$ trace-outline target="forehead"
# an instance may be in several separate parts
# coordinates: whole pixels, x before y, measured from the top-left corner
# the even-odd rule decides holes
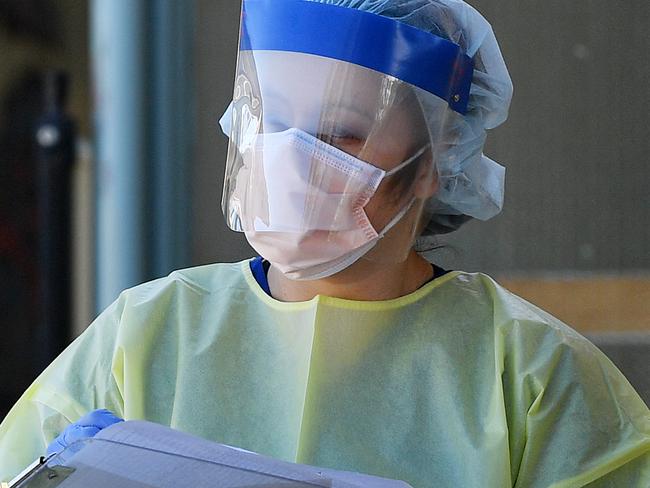
[[[313,134],[321,128],[323,119],[331,117],[333,113],[348,112],[375,122],[409,109],[407,93],[410,91],[397,79],[356,65],[327,58],[299,53],[271,51],[258,51],[249,53],[251,60],[248,77],[254,79],[263,110],[264,119],[291,127],[298,127]]]

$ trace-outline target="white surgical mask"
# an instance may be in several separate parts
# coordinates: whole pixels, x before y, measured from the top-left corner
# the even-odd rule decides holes
[[[388,172],[352,156],[298,129],[293,128],[283,132],[259,134],[252,150],[256,153],[249,158],[250,167],[241,169],[230,202],[233,213],[229,216],[231,227],[244,231],[250,245],[288,277],[297,280],[312,280],[328,277],[350,266],[370,250],[408,211],[414,203],[415,197],[399,211],[383,229],[375,231],[366,214],[364,208],[379,186],[383,179],[396,173],[421,156],[428,146],[423,147],[412,157]],[[323,184],[316,187],[313,183],[315,173]]]

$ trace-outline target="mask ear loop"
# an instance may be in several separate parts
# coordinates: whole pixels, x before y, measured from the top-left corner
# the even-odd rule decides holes
[[[383,238],[385,234],[397,224],[411,209],[416,201],[416,197],[413,197],[406,206],[403,207],[384,227],[378,234],[378,238]]]
[[[410,210],[416,201],[416,197],[413,197],[406,206],[401,209],[384,227],[378,234],[378,237],[381,238],[403,218]],[[388,177],[394,175],[419,158],[431,145],[429,142],[420,149],[411,157],[396,167],[387,172],[385,172],[384,177]]]
[[[411,157],[396,167],[387,172],[385,172],[384,177],[388,177],[393,175],[397,173],[413,162],[417,160],[425,151],[431,147],[431,143],[427,143]]]
[[[377,240],[382,239],[386,234],[389,231],[411,210],[417,199],[414,196],[384,227],[378,234]],[[427,143],[411,157],[396,167],[384,174],[384,177],[388,177],[394,175],[419,158],[427,150],[431,147],[431,143]]]

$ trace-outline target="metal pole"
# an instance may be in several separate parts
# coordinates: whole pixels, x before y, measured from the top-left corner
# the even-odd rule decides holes
[[[35,332],[36,358],[38,370],[49,364],[66,346],[71,336],[71,263],[70,259],[71,239],[70,233],[71,209],[71,173],[74,162],[75,128],[73,121],[65,112],[68,84],[67,76],[60,72],[49,72],[45,79],[45,109],[36,126],[36,135],[38,172],[39,266],[41,318]]]
[[[194,113],[192,99],[192,81],[193,77],[192,46],[195,20],[193,2],[160,1],[151,3],[152,33],[150,37],[153,63],[150,80],[152,133],[150,138],[151,156],[153,226],[151,239],[152,263],[152,274],[157,277],[166,275],[175,268],[188,265],[190,233],[188,175],[191,157]]]
[[[120,291],[146,279],[147,264],[146,247],[147,228],[146,121],[146,75],[147,71],[146,40],[146,2],[142,0],[93,0],[91,5],[92,47],[95,94],[97,157],[97,225],[96,232],[97,254],[97,295],[96,306],[100,311],[117,298]]]

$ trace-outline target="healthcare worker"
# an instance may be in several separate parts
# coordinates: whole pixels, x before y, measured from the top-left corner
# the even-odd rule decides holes
[[[239,55],[233,102],[222,124],[230,139],[222,206],[229,227],[244,234],[261,257],[236,264],[219,264],[190,269],[125,291],[29,388],[0,426],[0,478],[10,478],[37,456],[95,432],[116,420],[100,408],[126,419],[146,419],[210,439],[290,461],[403,479],[415,487],[650,487],[650,414],[647,407],[613,364],[589,342],[555,318],[503,289],[486,275],[441,270],[420,257],[413,247],[436,234],[452,231],[471,218],[487,220],[502,210],[504,168],[481,154],[487,131],[505,120],[513,88],[491,27],[479,13],[459,0],[244,0]]]

